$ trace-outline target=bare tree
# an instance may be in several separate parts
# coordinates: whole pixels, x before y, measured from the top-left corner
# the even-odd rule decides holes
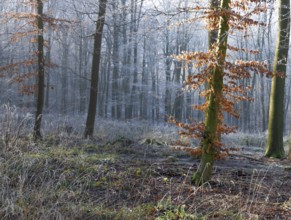
[[[102,37],[106,11],[107,0],[100,0],[99,4],[99,8],[98,17],[96,24],[96,30],[94,38],[94,47],[93,56],[92,67],[91,78],[90,95],[88,111],[85,130],[84,135],[84,137],[91,137],[93,136],[95,120],[97,104],[97,97],[99,73],[101,55]]]
[[[43,12],[43,4],[42,0],[38,0],[36,1],[37,5],[37,29],[38,33],[37,42],[38,47],[37,51],[38,59],[38,64],[37,89],[37,106],[35,118],[34,131],[34,137],[35,139],[39,139],[42,137],[41,132],[41,127],[42,117],[44,102],[44,83],[45,75],[44,77],[45,72],[44,67],[44,37]]]

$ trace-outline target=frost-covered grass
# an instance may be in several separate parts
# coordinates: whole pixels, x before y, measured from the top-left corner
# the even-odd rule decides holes
[[[264,148],[266,143],[267,137],[265,133],[246,134],[241,132],[236,132],[238,133],[233,133],[226,136],[225,135],[223,139],[226,145],[235,146],[253,147]]]
[[[20,114],[16,108],[4,106],[2,110],[0,130],[0,205],[0,219],[7,220],[24,220],[31,219],[35,220],[90,219],[126,220],[147,219],[242,219],[286,219],[291,210],[290,193],[291,182],[283,172],[272,173],[272,170],[246,170],[241,166],[239,170],[224,163],[223,167],[215,167],[213,179],[210,183],[200,187],[195,187],[190,184],[190,177],[197,167],[199,161],[183,156],[169,148],[168,144],[178,140],[177,128],[167,124],[152,125],[145,122],[130,121],[124,122],[101,119],[96,120],[95,138],[91,140],[81,138],[84,128],[85,116],[44,115],[43,128],[44,139],[38,142],[33,142],[31,135],[33,123],[33,117],[29,114]],[[227,145],[250,149],[254,147],[263,148],[264,135],[247,135],[238,133],[222,138]],[[231,162],[243,164],[243,160]],[[143,142],[143,138],[152,140]]]
[[[265,149],[267,144],[267,132],[263,133],[262,132],[254,133],[246,133],[238,132],[236,133],[230,134],[226,136],[223,136],[223,142],[226,147],[233,148],[237,148],[241,149],[242,152],[246,154],[256,154],[259,156],[264,156]],[[286,153],[288,152],[289,138],[289,136],[284,136],[284,148]]]

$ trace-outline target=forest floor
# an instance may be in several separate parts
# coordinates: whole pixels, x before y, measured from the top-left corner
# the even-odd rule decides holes
[[[89,219],[127,220],[146,219],[240,219],[291,219],[291,163],[285,160],[271,160],[263,157],[263,149],[261,140],[255,136],[233,136],[224,140],[231,146],[239,146],[241,150],[223,160],[216,161],[212,180],[203,186],[197,187],[191,185],[191,177],[199,164],[199,159],[192,158],[183,152],[173,149],[174,142],[163,142],[163,138],[150,138],[146,139],[122,137],[116,137],[110,140],[103,137],[93,140],[85,140],[73,134],[63,134],[59,132],[37,143],[33,143],[29,135],[9,140],[3,141],[0,151],[0,219],[14,220],[42,219],[40,220],[53,219]]]

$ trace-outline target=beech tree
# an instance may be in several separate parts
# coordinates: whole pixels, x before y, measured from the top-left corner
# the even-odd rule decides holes
[[[203,91],[207,82],[195,90],[185,94],[185,89],[181,87],[188,75],[195,75],[203,70],[204,66],[196,67],[192,63],[176,60],[170,55],[184,51],[207,51],[207,44],[207,30],[200,31],[202,25],[212,26],[210,32],[216,33],[213,42],[215,47],[218,27],[218,20],[191,22],[206,14],[205,8],[207,3],[218,14],[220,10],[217,0],[205,0],[194,3],[190,0],[156,1],[151,4],[138,0],[115,0],[107,3],[106,20],[107,24],[104,28],[102,51],[101,59],[96,113],[101,117],[117,120],[138,120],[143,119],[150,123],[161,123],[165,116],[174,115],[176,119],[182,122],[191,122],[192,118],[201,121],[204,117],[204,113],[191,106],[201,104],[208,97],[199,96]],[[45,72],[45,86],[46,94],[44,111],[50,114],[55,113],[67,115],[87,113],[89,98],[90,80],[95,28],[99,1],[68,1],[46,0],[44,4]],[[9,102],[27,112],[35,112],[37,88],[36,80],[37,72],[37,37],[36,10],[31,8],[31,3],[36,4],[36,0],[30,1],[5,1],[1,4],[3,16],[0,31],[0,45],[2,52],[1,61],[1,67],[26,60],[30,62],[19,66],[15,71],[9,71],[6,78],[0,78],[1,90],[1,103]],[[268,115],[268,96],[271,80],[266,78],[257,77],[250,80],[241,80],[244,86],[255,88],[244,95],[260,97],[253,102],[246,101],[235,105],[242,113],[239,120],[224,114],[227,124],[238,127],[242,132],[254,132],[261,131],[261,127],[267,127],[262,122],[267,121],[264,115]],[[270,27],[253,27],[247,31],[240,32],[232,36],[229,43],[240,49],[258,49],[263,52],[255,56],[255,60],[266,61],[269,65],[273,62],[275,37],[271,31],[275,30],[274,25]],[[46,23],[52,16],[73,21],[68,29],[62,28],[62,32],[58,33],[59,27],[51,27]],[[268,11],[261,17],[257,17],[260,21],[273,24],[278,20],[272,16],[273,6],[268,2]],[[254,58],[240,51],[235,56],[231,50],[229,60],[234,57],[245,60]],[[183,14],[183,9],[196,3],[204,12],[195,9]],[[21,31],[20,40],[9,41],[11,34]],[[23,15],[18,20],[8,19],[8,12]],[[49,62],[60,66],[55,69],[47,69]],[[289,96],[285,98],[285,112],[287,112]],[[29,32],[30,36],[23,37],[25,31]],[[12,84],[7,83],[7,77],[9,82],[16,81]],[[251,37],[245,39],[244,34]],[[257,76],[252,71],[251,76]],[[22,93],[17,93],[18,88]]]
[[[206,89],[200,95],[206,100],[204,104],[195,107],[199,110],[205,111],[204,122],[194,122],[190,124],[180,123],[175,120],[173,120],[177,125],[184,129],[179,133],[183,136],[192,137],[201,139],[201,147],[195,149],[191,148],[181,148],[193,155],[202,154],[201,162],[191,181],[196,185],[200,185],[210,180],[214,161],[228,154],[229,149],[224,148],[220,140],[220,136],[235,131],[236,127],[230,127],[224,123],[224,112],[238,119],[239,114],[235,109],[236,102],[246,100],[250,100],[250,98],[245,96],[249,88],[239,84],[242,79],[249,79],[251,76],[251,72],[270,74],[265,63],[256,61],[248,61],[228,59],[233,52],[238,52],[242,51],[251,54],[257,54],[259,51],[248,50],[244,48],[238,48],[228,44],[228,35],[247,28],[251,25],[261,25],[250,16],[257,14],[267,8],[255,3],[249,3],[248,1],[222,0],[219,8],[205,9],[206,18],[212,21],[210,28],[218,30],[217,40],[207,52],[185,52],[176,59],[187,60],[193,63],[195,67],[202,67],[200,73],[189,76],[186,83],[189,89],[196,89],[203,84],[207,83]],[[254,7],[246,7],[249,4]],[[196,9],[201,10],[198,6]],[[227,53],[228,49],[231,52]]]
[[[210,91],[210,93],[207,98],[209,103],[206,109],[206,116],[204,122],[204,132],[202,142],[202,154],[201,163],[192,180],[197,186],[204,182],[209,180],[211,176],[212,172],[212,168],[216,152],[216,148],[215,146],[218,142],[220,137],[218,136],[220,135],[218,131],[219,120],[220,108],[221,108],[220,103],[223,98],[222,94],[223,90],[223,83],[224,65],[226,56],[229,25],[228,26],[229,18],[229,13],[226,12],[230,10],[229,9],[230,0],[222,0],[221,5],[221,9],[224,13],[221,14],[218,34],[217,41],[217,47],[215,53],[216,58],[217,56],[217,63],[213,65],[212,74],[213,75],[210,79],[207,86]]]
[[[287,65],[289,45],[290,27],[290,0],[279,0],[279,14],[278,21],[279,25],[277,43],[276,51],[274,61],[273,74],[271,90],[270,99],[269,123],[268,126],[268,138],[265,155],[266,157],[283,158],[285,153],[284,152],[283,140],[284,118],[284,104],[285,82],[285,78]]]
[[[98,16],[96,24],[96,30],[94,38],[94,46],[93,57],[92,66],[91,77],[90,94],[88,111],[85,130],[84,135],[87,139],[87,137],[91,137],[93,136],[95,120],[97,104],[97,97],[99,74],[100,65],[101,53],[102,40],[103,28],[104,27],[106,10],[107,0],[100,0],[99,5],[99,9]]]
[[[45,70],[44,47],[45,43],[44,38],[44,23],[52,24],[57,20],[55,19],[47,17],[43,12],[44,5],[42,0],[35,0],[28,2],[22,2],[24,6],[29,6],[30,11],[23,10],[18,11],[15,13],[7,12],[6,17],[11,18],[16,21],[19,21],[19,30],[10,36],[10,39],[15,42],[21,41],[24,39],[28,39],[29,45],[33,51],[26,59],[18,62],[11,62],[11,64],[1,67],[0,72],[12,73],[11,83],[19,83],[20,93],[27,95],[36,95],[36,109],[34,126],[33,131],[33,136],[35,140],[42,138],[41,131],[41,125],[43,112],[44,100],[44,88]],[[31,83],[25,84],[24,81],[30,81],[34,78],[37,83]],[[35,43],[36,45],[36,50],[31,46]],[[50,67],[48,63],[46,67]]]

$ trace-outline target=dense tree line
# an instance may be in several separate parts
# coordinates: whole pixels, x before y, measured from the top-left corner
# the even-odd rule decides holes
[[[108,2],[101,53],[100,72],[98,94],[97,114],[102,117],[126,120],[130,119],[147,120],[153,122],[162,121],[172,114],[179,120],[186,121],[194,118],[202,119],[202,114],[198,111],[194,110],[191,106],[202,102],[198,90],[187,93],[183,86],[186,77],[199,71],[190,64],[186,65],[181,61],[175,59],[171,56],[186,51],[202,51],[207,49],[207,30],[203,21],[199,23],[190,21],[201,15],[196,12],[188,12],[182,9],[194,6],[191,1],[161,1],[157,4],[139,0],[137,1],[122,0]],[[58,1],[50,0],[44,2],[44,13],[51,17],[66,20],[57,25],[44,27],[45,49],[45,56],[47,63],[51,63],[55,67],[46,69],[45,78],[45,103],[44,112],[48,112],[64,114],[83,114],[87,112],[89,98],[90,78],[96,17],[97,17],[99,1]],[[242,112],[242,116],[239,120],[228,118],[229,122],[244,131],[265,131],[266,127],[268,108],[268,97],[271,79],[256,75],[253,80],[247,80],[243,83],[253,88],[248,94],[257,97],[253,102],[242,102],[236,106]],[[4,15],[1,33],[2,66],[8,65],[27,59],[34,45],[26,41],[27,37],[20,34],[24,32],[21,28],[27,22],[26,18],[5,20]],[[239,47],[254,48],[262,51],[256,58],[268,62],[271,68],[273,60],[275,38],[272,34],[272,30],[276,30],[276,25],[255,27],[247,33],[252,38],[244,38],[244,33],[231,40]],[[10,102],[34,112],[35,100],[33,95],[27,96],[31,91],[18,91],[20,86],[16,83],[6,82],[14,76],[10,73],[2,80],[2,102]],[[12,12],[16,14],[29,13],[31,9],[21,1],[12,3],[7,0],[2,6],[2,14],[6,15]],[[258,19],[267,23],[276,21],[274,17],[274,9],[270,3],[269,9]],[[23,84],[32,85],[35,79],[22,75]],[[20,66],[17,74],[24,74],[31,66]],[[251,59],[242,53],[241,59]],[[285,103],[290,103],[287,95]],[[287,91],[290,86],[287,78]],[[286,104],[284,109],[288,110],[289,105]]]
[[[203,67],[172,56],[191,51],[205,51],[214,45],[219,34],[215,29],[208,33],[206,20],[196,20],[204,16],[200,9],[207,8],[208,2],[213,10],[224,10],[219,1],[201,1],[197,3],[183,0],[150,2],[145,0],[71,1],[42,0],[32,1],[19,0],[14,2],[4,1],[1,5],[1,55],[1,103],[13,103],[24,112],[36,111],[34,133],[36,138],[41,136],[40,130],[41,120],[47,114],[88,114],[86,126],[85,136],[92,136],[95,116],[120,120],[146,120],[154,123],[167,120],[169,116],[174,116],[175,120],[182,122],[201,121],[204,115],[192,106],[201,104],[205,99],[211,102],[211,96],[201,96],[201,92],[208,87],[207,83],[189,91],[185,83],[186,79],[199,73]],[[246,61],[254,60],[266,63],[270,72],[273,67],[273,77],[267,77],[250,72],[251,77],[243,77],[239,80],[243,87],[248,87],[245,96],[255,97],[253,102],[243,98],[241,103],[235,102],[233,108],[241,113],[241,117],[234,118],[224,115],[227,123],[238,128],[244,132],[265,132],[269,121],[269,140],[266,155],[271,156],[283,156],[282,152],[276,155],[272,151],[272,142],[280,143],[282,151],[283,137],[283,130],[288,131],[288,114],[290,99],[289,93],[291,86],[288,74],[284,77],[278,76],[277,71],[285,73],[288,68],[288,59],[290,15],[285,11],[290,8],[285,1],[273,2],[255,2],[266,9],[255,15],[259,25],[237,32],[228,40],[233,46],[228,58]],[[245,20],[242,16],[235,28],[243,30]],[[275,52],[276,37],[273,30],[278,30],[277,51]],[[220,2],[227,7],[233,1]],[[223,53],[223,49],[218,47],[218,57]],[[246,53],[244,52],[259,50],[259,53]],[[275,10],[278,3],[279,11]],[[229,29],[223,36],[228,35]],[[219,26],[218,19],[215,26]],[[277,12],[279,17],[274,17]]]

